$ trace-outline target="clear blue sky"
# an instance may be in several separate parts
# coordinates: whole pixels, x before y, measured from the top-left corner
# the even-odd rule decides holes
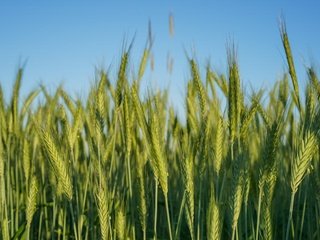
[[[184,49],[191,55],[195,48],[196,57],[203,70],[208,59],[215,70],[223,73],[226,69],[226,41],[232,38],[238,47],[238,57],[243,85],[249,92],[251,84],[254,88],[268,87],[283,74],[286,68],[286,64],[279,34],[278,23],[279,15],[284,14],[300,82],[304,82],[306,78],[303,65],[313,63],[318,67],[320,58],[320,33],[319,29],[320,17],[320,3],[308,1],[59,1],[24,1],[0,1],[0,82],[8,97],[19,64],[27,60],[21,95],[25,96],[27,92],[43,83],[52,90],[61,83],[69,92],[85,96],[94,78],[95,66],[112,67],[111,76],[115,76],[124,39],[130,41],[136,33],[131,63],[137,70],[138,64],[137,59],[141,56],[147,37],[149,18],[151,22],[155,40],[153,49],[155,61],[155,70],[145,75],[145,86],[170,86],[172,100],[176,106],[183,104],[181,99],[189,74]],[[168,52],[173,57],[174,63],[173,74],[168,74],[166,64]],[[173,13],[175,33],[172,39],[169,34],[169,13]]]

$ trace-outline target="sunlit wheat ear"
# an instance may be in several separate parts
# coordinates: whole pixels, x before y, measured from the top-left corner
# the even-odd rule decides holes
[[[306,104],[305,118],[304,127],[305,131],[311,126],[314,120],[316,110],[316,106],[317,102],[313,86],[310,85],[310,83],[307,87],[306,92]]]
[[[207,233],[208,237],[206,238],[209,240],[219,240],[221,237],[222,224],[222,220],[221,207],[220,208],[214,197],[214,194],[211,194],[207,214]]]
[[[243,200],[244,204],[248,205],[249,198],[249,194],[251,190],[251,180],[252,182],[250,174],[249,169],[245,169],[244,174],[244,189]]]
[[[76,108],[73,101],[72,100],[68,94],[61,88],[62,89],[58,89],[60,90],[60,94],[68,108],[72,114],[74,117],[76,113]]]
[[[194,166],[192,157],[190,155],[184,158],[182,165],[182,172],[183,174],[185,187],[187,204],[185,208],[187,219],[189,229],[192,237],[194,236]]]
[[[4,177],[4,160],[3,153],[4,155],[2,141],[0,141],[0,184],[1,184],[3,183],[1,182],[3,177]],[[0,195],[1,197],[1,192]],[[1,185],[0,186],[2,187]]]
[[[109,215],[108,200],[106,191],[104,188],[100,187],[97,192],[96,194],[97,200],[98,212],[100,227],[101,239],[105,240],[109,240]]]
[[[243,195],[243,178],[242,174],[240,175],[239,175],[237,179],[233,180],[235,181],[233,189],[232,205],[232,229],[235,229],[237,225],[239,216],[240,214],[241,207]]]
[[[138,165],[137,172],[138,178],[138,182],[139,202],[139,208],[138,206],[140,224],[141,224],[142,231],[146,234],[147,224],[147,203],[145,187],[144,179],[144,175],[143,173],[144,169],[144,165],[141,159],[139,160],[137,159],[142,158],[135,150],[135,152]]]
[[[210,87],[210,91],[212,95],[212,99],[214,99],[214,101],[219,101],[219,99],[217,95],[217,91],[214,83],[214,79],[218,77],[217,76],[216,73],[212,70],[211,69],[210,63],[208,63],[206,67],[206,86],[208,86]],[[209,95],[209,90],[208,93]]]
[[[232,179],[231,200],[231,205],[232,223],[232,227],[233,235],[237,226],[242,204],[244,192],[244,183],[245,185],[244,176],[244,171],[243,166],[244,168],[243,160],[244,162],[244,157],[241,153],[235,161],[233,168]]]
[[[242,99],[240,85],[240,80],[237,60],[236,57],[235,47],[233,45],[228,51],[228,56],[229,78],[228,101],[228,113],[229,121],[230,137],[231,143],[233,142],[236,137],[238,133],[240,121],[240,117],[242,105]]]
[[[68,200],[72,200],[73,191],[72,184],[66,165],[66,164],[62,159],[59,153],[51,136],[45,129],[41,129],[42,136],[41,137],[45,149],[48,155],[50,164],[52,168],[57,180],[59,183],[61,187],[62,193],[64,193]]]
[[[263,192],[264,190],[263,199],[263,208],[262,215],[264,223],[264,239],[268,239],[271,240],[273,236],[273,231],[272,218],[271,214],[272,204],[275,186],[277,178],[277,168],[276,166],[264,172],[264,181]]]
[[[276,165],[269,169],[269,170],[266,174],[265,182],[264,186],[264,190],[265,200],[266,198],[265,205],[266,203],[268,207],[271,207],[272,202],[275,188],[277,180],[278,167]]]
[[[145,48],[140,62],[138,74],[138,80],[137,78],[138,84],[139,84],[144,74],[148,61],[150,54],[150,48],[148,47],[146,48]]]
[[[127,91],[124,95],[123,108],[123,112],[125,135],[126,149],[126,153],[127,157],[130,157],[132,141],[132,131],[131,133],[132,125],[132,116],[130,111],[129,110],[129,103],[130,101],[128,92]]]
[[[106,76],[104,75],[102,75],[100,80],[98,86],[95,99],[95,104],[94,108],[95,114],[95,131],[99,144],[101,144],[101,140],[102,141],[105,124],[105,101],[104,103],[105,91],[104,87],[105,85],[105,81],[106,79],[102,76]]]
[[[264,122],[267,126],[267,127],[271,127],[272,122],[266,111],[261,105],[262,104],[258,103],[257,108],[257,110],[261,116]]]
[[[12,118],[13,130],[16,134],[18,133],[19,123],[18,113],[19,109],[18,110],[19,100],[19,93],[20,91],[22,78],[24,69],[23,68],[19,68],[16,78],[14,83],[12,96],[11,103],[11,108]]]
[[[188,86],[188,94],[186,99],[187,111],[187,121],[188,129],[192,132],[198,132],[199,130],[199,125],[196,114],[196,108],[195,104],[194,97],[191,92],[191,88],[192,87]]]
[[[116,109],[118,109],[123,100],[123,90],[125,89],[127,82],[127,76],[126,78],[127,73],[129,58],[129,51],[125,51],[122,56],[121,61],[118,72],[118,77],[116,85]]]
[[[252,100],[252,104],[250,108],[244,117],[244,118],[242,121],[240,131],[240,136],[242,139],[246,139],[247,137],[250,124],[254,118],[255,115],[258,110],[258,107],[260,96],[256,97],[255,96]]]
[[[20,121],[22,121],[29,111],[30,109],[30,107],[33,102],[39,94],[40,92],[40,90],[36,89],[38,90],[31,91],[27,97],[23,102],[20,113]]]
[[[271,208],[269,207],[267,208],[266,208],[263,214],[264,224],[264,239],[267,240],[272,240],[273,238],[273,227],[272,223]]]
[[[71,148],[72,147],[76,141],[78,134],[81,129],[82,119],[83,115],[82,108],[78,107],[78,108],[75,113],[73,124],[70,134],[69,139]]]
[[[311,83],[317,94],[318,100],[320,97],[320,83],[316,73],[316,71],[313,67],[309,67],[311,68],[308,68],[308,76],[309,80]]]
[[[217,176],[219,176],[222,164],[223,150],[223,142],[224,132],[223,119],[221,116],[218,121],[218,123],[216,133],[215,146],[214,151],[215,151],[214,170],[216,172]]]
[[[304,138],[300,143],[298,147],[298,151],[292,163],[291,182],[291,189],[293,193],[296,193],[300,184],[305,176],[306,173],[317,147],[317,140],[315,135],[311,132],[307,132]]]
[[[268,129],[266,141],[266,145],[263,154],[263,158],[265,166],[268,170],[266,171],[270,172],[270,170],[269,169],[273,167],[275,160],[278,147],[280,140],[280,127],[281,129],[280,123],[280,119],[279,121],[275,121],[272,125],[270,129]]]
[[[4,155],[2,142],[0,139],[0,209],[2,209],[5,204],[6,195],[5,182],[5,168]],[[4,235],[5,233],[3,228],[3,239],[9,239],[9,235],[8,238],[5,238]],[[0,227],[2,227],[2,229],[4,225],[1,225]],[[0,217],[4,218],[6,217],[2,216]],[[1,123],[0,126],[1,128]]]
[[[204,89],[203,85],[201,81],[199,72],[198,67],[194,60],[190,60],[191,70],[192,77],[198,93],[198,97],[200,105],[201,113],[202,118],[204,119],[207,113],[207,106],[206,101],[207,103],[206,97],[206,93]]]
[[[137,120],[142,130],[142,132],[147,140],[147,141],[151,141],[148,132],[147,124],[144,112],[143,106],[139,97],[138,88],[137,83],[135,82],[132,87],[131,90],[131,98],[135,114]],[[147,145],[147,148],[149,148],[149,145]]]
[[[27,183],[29,181],[30,165],[30,154],[29,150],[30,148],[28,140],[25,137],[23,144],[23,167],[24,173],[26,180]]]
[[[26,207],[26,211],[27,227],[29,227],[30,228],[34,213],[36,212],[36,210],[37,196],[39,188],[37,180],[35,176],[32,176],[31,181],[30,187],[27,199]]]
[[[121,208],[117,210],[116,217],[116,221],[115,225],[118,239],[121,240],[125,240],[126,226],[126,218],[125,213],[123,207],[119,207]]]
[[[105,148],[103,153],[102,154],[102,163],[105,164],[108,160],[112,154],[113,149],[114,145],[114,140],[116,136],[115,136],[116,134],[112,131],[110,131],[109,134],[109,138],[107,140],[106,144],[106,148]]]
[[[284,74],[283,79],[280,81],[279,86],[279,99],[284,107],[285,106],[286,106],[288,102],[289,92],[290,89],[289,88],[288,79],[288,75],[286,74]]]
[[[167,195],[168,191],[168,175],[166,163],[163,153],[163,150],[160,144],[161,142],[159,132],[159,124],[158,119],[156,115],[156,113],[152,113],[151,120],[151,126],[150,130],[151,134],[151,140],[152,148],[151,146],[152,156],[153,160],[152,158],[151,164],[153,165],[153,169],[154,173],[160,184],[162,190],[165,196]]]
[[[228,94],[229,89],[228,88],[228,84],[225,76],[223,75],[218,75],[214,77],[214,79],[217,84],[221,90],[225,97],[228,97],[229,92]]]
[[[294,64],[293,58],[290,45],[288,36],[285,23],[283,20],[280,24],[280,33],[282,41],[283,46],[285,51],[286,56],[289,69],[289,73],[291,77],[294,90],[294,100],[300,110],[301,110],[301,106],[299,93],[299,89],[297,77]]]
[[[1,113],[0,115],[4,115],[3,114],[5,108],[5,104],[4,106],[5,103],[3,90],[1,84],[0,86],[0,113]],[[2,122],[3,125],[5,122]]]

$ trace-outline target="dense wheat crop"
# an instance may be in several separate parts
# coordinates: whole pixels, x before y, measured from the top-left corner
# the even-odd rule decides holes
[[[150,47],[145,48],[136,76],[130,73],[130,49],[123,52],[116,79],[112,79],[106,71],[100,71],[86,99],[73,99],[61,86],[52,94],[44,85],[33,91],[24,99],[20,99],[20,87],[22,83],[23,69],[18,70],[10,101],[6,100],[0,87],[0,233],[2,239],[179,239],[320,239],[320,153],[319,149],[320,109],[320,83],[314,68],[306,68],[308,76],[305,94],[299,94],[299,85],[286,29],[282,25],[280,33],[288,64],[288,72],[268,92],[259,90],[248,93],[243,92],[236,52],[231,46],[228,50],[228,70],[226,74],[217,74],[208,65],[204,74],[195,59],[188,59],[190,66],[190,74],[185,97],[185,121],[181,121],[176,112],[167,102],[168,91],[164,90],[142,93],[140,83],[150,59]],[[222,102],[228,103],[224,109]]]

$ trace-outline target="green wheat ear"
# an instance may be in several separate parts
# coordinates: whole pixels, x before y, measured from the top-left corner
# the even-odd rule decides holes
[[[151,164],[153,165],[154,173],[156,177],[160,184],[162,190],[165,196],[167,196],[168,190],[168,176],[167,165],[163,154],[163,150],[161,145],[161,141],[159,131],[159,125],[158,118],[156,115],[156,113],[152,113],[151,120],[150,128],[151,138],[151,144],[152,158]]]
[[[138,74],[138,78],[137,79],[139,85],[143,76],[149,59],[150,54],[151,46],[145,48],[140,62]]]
[[[49,133],[44,129],[42,128],[41,132],[42,134],[41,138],[43,142],[44,147],[48,155],[50,164],[52,167],[54,173],[58,182],[58,184],[61,188],[62,193],[64,193],[68,200],[72,200],[73,190],[71,179],[68,172],[66,165],[66,164],[62,159],[58,151],[53,139]]]
[[[215,150],[214,148],[215,154],[214,167],[214,171],[215,171],[217,176],[221,175],[220,174],[222,164],[223,152],[223,142],[224,132],[224,128],[223,123],[224,125],[223,118],[221,117],[219,117],[216,133],[215,146]]]
[[[0,184],[2,184],[2,180],[4,177],[5,172],[4,165],[4,159],[3,154],[4,156],[2,141],[0,141]],[[0,185],[1,187],[2,189],[2,185]],[[1,192],[0,195],[1,197]]]
[[[229,120],[230,138],[231,143],[233,143],[236,137],[238,137],[239,128],[240,124],[240,117],[243,105],[242,100],[243,96],[242,95],[241,89],[239,72],[237,60],[235,47],[233,45],[228,51],[228,58],[229,78],[228,101],[228,116]]]
[[[184,183],[185,184],[186,200],[187,205],[186,205],[185,209],[187,220],[188,225],[192,240],[194,237],[194,213],[195,209],[194,198],[195,194],[194,179],[194,169],[193,158],[189,156],[188,156],[183,160],[182,167],[182,171]]]
[[[145,238],[146,238],[147,224],[147,202],[145,186],[144,178],[145,180],[144,173],[144,168],[145,164],[143,156],[142,156],[137,152],[138,150],[135,151],[135,155],[137,162],[137,170],[138,184],[139,204],[138,210],[139,214],[139,218],[144,237]],[[137,149],[138,145],[135,145],[135,149]]]
[[[291,181],[291,189],[293,193],[296,193],[300,184],[304,178],[313,156],[316,150],[317,146],[317,140],[315,134],[311,132],[307,132],[306,136],[305,137],[301,142],[298,149],[298,152],[292,164]]]
[[[212,192],[210,199],[207,214],[207,233],[208,237],[206,238],[209,240],[217,240],[221,239],[222,223],[222,218],[221,210],[222,208],[220,207],[215,199],[214,195]]]
[[[237,227],[243,200],[244,194],[245,177],[244,164],[244,159],[245,155],[241,154],[234,160],[234,164],[232,173],[232,177],[231,200],[231,205],[232,225],[232,229],[233,235],[232,239],[234,239],[234,236],[236,228]]]
[[[206,93],[200,78],[198,67],[194,60],[192,60],[194,59],[190,60],[191,70],[192,77],[198,94],[198,97],[200,105],[202,119],[205,119],[205,117],[207,113]]]
[[[96,194],[97,201],[98,213],[100,225],[101,239],[106,240],[110,239],[109,238],[109,216],[108,199],[106,191],[103,187],[99,187],[99,188]]]
[[[294,100],[298,107],[300,111],[302,110],[301,107],[301,105],[299,93],[299,89],[297,77],[295,67],[292,53],[286,28],[285,22],[283,20],[280,25],[280,33],[287,60],[287,61],[289,68],[289,74],[290,74],[294,90]]]
[[[30,228],[34,213],[36,212],[37,194],[38,194],[39,188],[38,182],[36,177],[34,176],[32,176],[31,181],[29,193],[27,199],[26,210],[27,228]]]
[[[27,183],[29,181],[30,165],[30,154],[29,150],[30,148],[29,143],[27,139],[25,139],[23,143],[23,165],[24,173],[26,180]]]
[[[124,209],[121,205],[120,207],[121,208],[117,210],[116,217],[115,221],[116,221],[115,225],[117,234],[119,240],[125,240],[126,234],[126,218],[125,214]]]

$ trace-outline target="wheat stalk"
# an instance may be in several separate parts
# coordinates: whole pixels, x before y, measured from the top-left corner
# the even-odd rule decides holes
[[[10,238],[8,226],[8,221],[5,217],[4,220],[3,218],[1,222],[2,234],[2,239],[5,240],[9,240]]]

